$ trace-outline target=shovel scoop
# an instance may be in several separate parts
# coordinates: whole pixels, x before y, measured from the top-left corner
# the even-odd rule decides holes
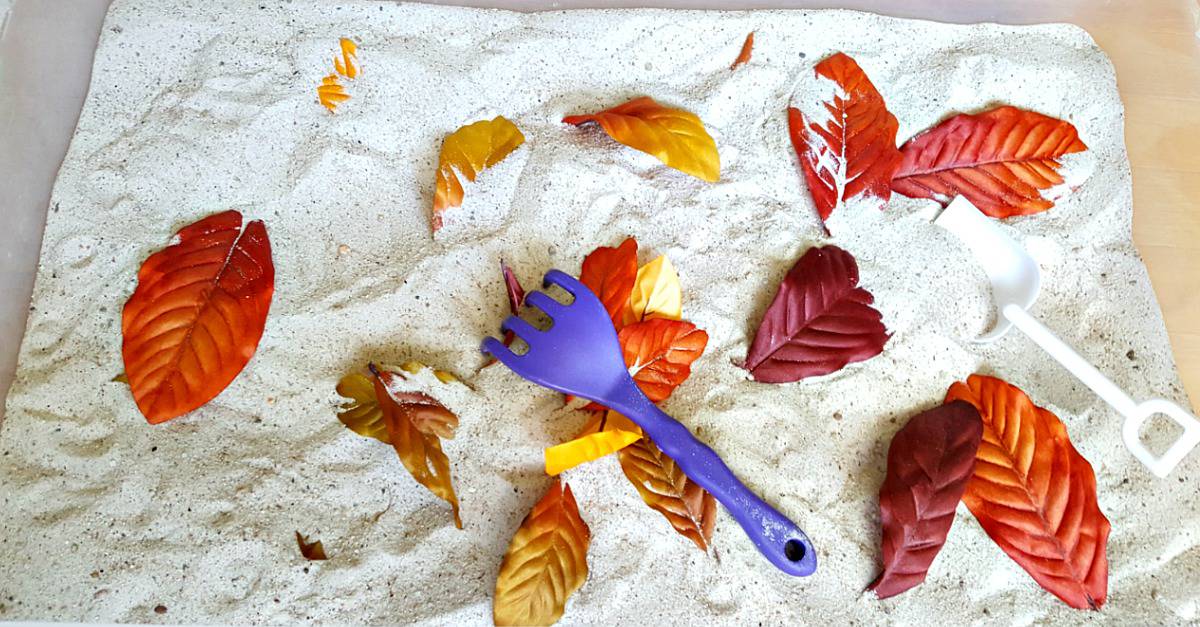
[[[1139,403],[1134,400],[1028,312],[1038,296],[1041,282],[1039,267],[1023,247],[1009,237],[994,220],[984,215],[962,196],[954,199],[946,209],[934,220],[935,224],[953,233],[966,244],[983,267],[991,283],[993,301],[997,310],[996,323],[993,329],[975,341],[981,343],[995,342],[1015,326],[1124,418],[1122,436],[1128,450],[1155,475],[1161,478],[1166,477],[1200,441],[1200,421],[1176,403],[1162,398],[1152,398]],[[1158,456],[1146,448],[1140,437],[1141,426],[1154,415],[1166,416],[1182,427],[1182,433],[1165,452]]]

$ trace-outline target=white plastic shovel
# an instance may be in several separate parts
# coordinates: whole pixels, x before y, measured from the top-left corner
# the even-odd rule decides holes
[[[953,233],[965,243],[982,264],[991,283],[993,299],[998,311],[995,328],[975,341],[985,344],[999,339],[1015,326],[1124,417],[1123,438],[1128,449],[1156,476],[1165,478],[1200,441],[1200,421],[1179,405],[1166,399],[1156,398],[1137,403],[1070,347],[1059,339],[1027,311],[1037,298],[1041,281],[1039,267],[1023,248],[999,228],[995,220],[984,215],[966,199],[960,195],[933,222]],[[1148,418],[1162,413],[1182,427],[1183,433],[1160,458],[1145,448],[1138,431]]]

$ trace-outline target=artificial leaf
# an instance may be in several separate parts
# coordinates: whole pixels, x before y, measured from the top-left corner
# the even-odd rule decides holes
[[[122,383],[129,384],[129,380],[127,374],[123,372],[115,376],[109,381],[114,382],[118,382]]]
[[[402,463],[417,482],[425,486],[436,496],[451,504],[454,521],[457,527],[462,528],[457,497],[454,491],[450,474],[449,461],[442,449],[439,437],[419,428],[413,418],[413,407],[394,398],[388,390],[388,384],[394,382],[389,373],[373,368],[375,395],[384,419],[390,441]],[[431,426],[426,428],[433,431]]]
[[[835,372],[850,363],[862,361],[879,354],[889,338],[880,313],[872,307],[873,296],[858,285],[859,279],[857,264],[849,253],[835,246],[827,246],[808,250],[788,273],[767,310],[751,344],[744,366],[758,382],[783,383]]]
[[[690,376],[690,364],[701,356],[709,338],[706,332],[685,321],[655,318],[632,324],[621,329],[618,335],[625,362],[634,381],[652,403],[667,399],[674,389]]]
[[[1068,122],[1011,106],[1002,106],[982,113],[957,115],[910,139],[901,149],[903,159],[891,185],[895,191],[910,197],[936,199],[944,204],[957,195],[963,195],[985,214],[998,218],[1038,213],[1053,207],[1053,200],[1043,196],[1043,191],[1065,182],[1058,171],[1063,155],[1085,151],[1087,147],[1078,137],[1075,127]]]
[[[382,383],[383,388],[391,402],[421,433],[447,439],[452,439],[459,422],[458,417],[435,399],[425,393],[403,390],[401,384],[403,377],[393,372],[379,370],[371,364],[372,371],[378,382]],[[387,407],[387,401],[380,400],[381,407]]]
[[[443,212],[450,208],[461,206],[464,196],[464,188],[458,176],[464,177],[469,181],[475,181],[480,172],[500,162],[525,142],[524,134],[511,122],[500,115],[490,120],[482,120],[460,128],[445,138],[440,152],[433,205],[432,227],[435,232],[443,226]]]
[[[321,83],[317,88],[319,102],[324,106],[333,114],[340,103],[349,99],[350,95],[346,93],[344,87],[340,84],[339,79],[337,74],[329,74],[323,78]]]
[[[561,617],[568,599],[585,581],[588,573],[587,552],[590,542],[590,530],[579,514],[578,506],[569,486],[556,478],[547,492],[526,517],[512,539],[500,567],[494,595],[493,616],[495,625],[551,625]]]
[[[983,423],[983,438],[977,454],[977,465],[962,499],[990,538],[1045,589],[1076,609],[1099,609],[1106,601],[1108,568],[1106,550],[1110,524],[1098,507],[1095,477],[1090,464],[1073,448],[1064,425],[1053,413],[1034,404],[1023,391],[999,379],[974,374],[964,383],[955,383],[949,390],[946,401],[967,400],[979,410]]]
[[[868,198],[880,209],[890,200],[892,178],[900,164],[901,157],[896,145],[898,121],[887,109],[882,97],[857,63],[845,53],[838,53],[817,64],[814,70],[818,77],[833,82],[834,88],[831,98],[820,103],[820,115],[807,120],[799,108],[788,109],[789,133],[818,212],[824,223],[836,208],[855,198]]]
[[[638,272],[637,259],[637,241],[631,237],[626,239],[617,247],[599,247],[584,259],[579,280],[600,299],[617,328],[621,327]]]
[[[641,438],[641,433],[614,429],[612,430],[601,430],[546,449],[545,454],[545,473],[551,476],[555,476],[576,466],[599,458],[622,449]]]
[[[525,298],[525,292],[511,268],[501,259],[501,268],[510,307],[510,312],[512,316],[519,316],[521,308],[523,307]],[[510,346],[515,338],[515,333],[511,331],[505,331],[503,339],[504,346]],[[488,363],[494,363],[496,359],[492,358]]]
[[[410,360],[401,364],[400,369],[405,372],[415,375],[426,369],[432,370],[433,375],[442,383],[448,384],[453,383],[462,383],[457,377],[451,373],[446,371],[430,367],[418,361]]]
[[[887,457],[887,474],[880,491],[879,502],[882,531],[883,571],[869,587],[882,599],[897,595],[923,582],[930,566],[945,542],[955,516],[956,508],[972,475],[983,429],[979,412],[969,402],[954,401],[916,415],[892,438]]]
[[[673,266],[664,254],[638,270],[630,296],[628,304],[623,313],[623,324],[627,325],[650,318],[660,318],[679,320],[682,314],[682,292],[678,276]]]
[[[648,97],[640,97],[615,107],[592,114],[565,117],[562,122],[576,126],[595,121],[615,141],[653,156],[668,166],[709,182],[719,180],[720,160],[716,145],[701,121],[695,114],[679,109],[664,106]]]
[[[755,33],[752,31],[747,35],[739,54],[731,66],[731,70],[736,68],[740,65],[747,63],[751,58],[754,41],[754,37]]]
[[[341,55],[340,57],[334,57],[334,64],[336,72],[351,79],[356,78],[358,74],[357,59],[357,48],[354,42],[346,38],[341,38],[339,43]]]
[[[327,560],[321,541],[308,542],[306,536],[302,535],[299,531],[295,531],[295,536],[301,555],[306,559],[312,561],[320,561]]]
[[[620,450],[619,461],[624,473],[648,506],[662,514],[679,533],[692,540],[702,551],[706,551],[711,542],[711,538],[716,518],[716,500],[712,495],[690,480],[672,459],[664,453],[647,436]]]
[[[345,426],[360,435],[376,439],[387,444],[391,444],[386,423],[376,395],[374,380],[359,373],[352,373],[342,378],[337,385],[336,392],[348,400],[340,406],[338,418]]]
[[[122,316],[123,358],[131,390],[141,412],[151,424],[160,423],[200,407],[223,391],[249,362],[261,339],[274,289],[274,270],[269,241],[263,221],[252,221],[242,230],[242,214],[232,210],[207,217],[177,231],[178,242],[151,255],[140,267],[136,289],[125,305]]]

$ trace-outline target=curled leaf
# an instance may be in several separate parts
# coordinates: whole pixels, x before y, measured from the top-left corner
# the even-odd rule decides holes
[[[1106,550],[1110,524],[1098,507],[1095,477],[1091,466],[1072,446],[1064,424],[1051,412],[1034,404],[1023,391],[999,379],[974,374],[964,383],[956,383],[949,389],[946,401],[965,400],[977,408],[983,420],[983,435],[974,472],[962,499],[991,539],[1045,589],[1076,609],[1099,609],[1106,601],[1108,569]]]
[[[916,415],[892,438],[887,457],[887,475],[880,491],[879,502],[882,530],[883,571],[869,587],[882,599],[897,595],[923,582],[929,568],[945,542],[954,519],[956,508],[972,475],[983,429],[979,413],[969,402],[954,401]]]
[[[562,122],[576,126],[595,121],[615,141],[653,156],[668,166],[709,182],[719,180],[720,160],[716,145],[699,118],[693,113],[664,106],[648,97],[640,97],[615,107],[592,114],[565,117]]]
[[[274,270],[267,232],[262,221],[252,221],[242,230],[242,214],[231,210],[199,220],[177,232],[178,242],[151,255],[140,267],[136,289],[125,305],[122,314],[123,356],[127,378],[137,406],[151,425],[163,422],[202,406],[223,391],[240,373],[254,353],[262,336],[274,288]]]
[[[955,116],[912,138],[902,146],[902,162],[891,184],[895,191],[910,197],[936,199],[944,204],[957,195],[963,195],[985,214],[998,218],[1032,214],[1047,210],[1054,205],[1053,199],[1044,197],[1042,192],[1065,181],[1058,171],[1063,155],[1085,151],[1087,147],[1078,137],[1075,127],[1068,122],[1011,106],[1003,106],[978,114],[962,114]]]
[[[306,537],[296,530],[295,536],[301,555],[306,559],[312,561],[320,561],[327,560],[321,541],[319,540],[309,543]]]
[[[579,279],[586,286],[601,300],[617,328],[620,328],[638,274],[637,257],[637,241],[631,237],[626,239],[617,247],[599,247],[584,259]]]
[[[708,551],[716,518],[716,501],[713,496],[688,478],[673,460],[659,449],[647,436],[620,450],[619,457],[622,470],[647,505],[664,516],[679,533],[693,541],[702,551]]]
[[[634,381],[652,402],[660,402],[670,396],[674,389],[690,376],[690,365],[702,355],[708,340],[708,334],[689,322],[656,318],[632,324],[621,329],[618,336],[623,352],[625,362]]]
[[[440,152],[433,205],[432,227],[435,232],[443,226],[443,212],[450,208],[462,206],[464,189],[459,176],[465,177],[468,181],[475,181],[480,172],[500,162],[525,142],[522,132],[511,122],[500,115],[490,120],[479,121],[460,128],[445,138]]]
[[[494,595],[493,616],[495,625],[551,625],[561,617],[568,599],[585,581],[588,573],[587,552],[590,542],[590,530],[580,516],[577,504],[569,486],[556,478],[548,491],[525,518],[511,541],[500,567]]]
[[[354,42],[346,38],[341,38],[339,44],[341,55],[340,57],[335,56],[334,61],[335,71],[339,74],[351,79],[356,78],[358,74],[357,59],[357,48]]]
[[[344,88],[340,83],[337,74],[329,74],[323,78],[321,83],[317,88],[319,102],[324,106],[333,114],[340,103],[349,99],[350,95],[346,93]]]
[[[729,69],[735,69],[740,65],[747,63],[751,58],[755,33],[752,31],[747,35],[739,54]]]
[[[880,313],[872,307],[873,296],[858,285],[859,277],[857,265],[851,254],[833,245],[808,250],[784,278],[756,333],[743,367],[749,371],[755,380],[768,383],[784,383],[835,372],[849,363],[862,361],[880,353],[889,338]]]
[[[896,145],[898,121],[888,110],[882,97],[857,63],[845,53],[838,53],[816,64],[815,75],[834,83],[831,99],[822,102],[813,119],[807,120],[799,108],[788,109],[789,133],[819,215],[824,223],[835,209],[851,199],[862,197],[870,198],[881,210],[890,198],[892,178],[900,165],[901,157]]]
[[[511,268],[501,260],[501,270],[507,293],[511,315],[518,316],[524,304],[525,296],[525,292]],[[516,337],[514,332],[510,331],[505,331],[503,339],[504,346],[510,346]],[[495,358],[490,358],[488,365],[495,363]]]
[[[678,275],[667,257],[662,255],[638,270],[630,296],[628,305],[623,314],[623,324],[627,325],[650,318],[663,318],[678,321],[682,315],[682,292]]]

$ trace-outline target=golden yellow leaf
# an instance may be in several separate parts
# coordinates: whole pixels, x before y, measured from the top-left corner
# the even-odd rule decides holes
[[[654,156],[666,165],[706,181],[713,182],[719,180],[720,160],[716,145],[699,118],[690,112],[661,105],[649,97],[640,97],[613,108],[592,114],[564,117],[563,123],[578,125],[591,121],[599,124],[607,134],[617,142]]]
[[[338,418],[347,427],[360,435],[376,439],[387,444],[391,444],[382,411],[376,398],[374,383],[371,378],[358,373],[353,373],[341,378],[336,389],[337,393],[348,400],[340,406]]]
[[[325,77],[317,88],[319,102],[331,112],[334,112],[338,104],[350,98],[340,83],[337,74],[330,74]]]
[[[306,559],[312,561],[319,561],[326,560],[327,558],[320,540],[309,543],[306,537],[296,530],[295,535],[301,555]]]
[[[410,360],[400,366],[401,370],[413,374],[417,374],[426,369],[431,369],[435,377],[443,383],[456,383],[460,382],[456,376],[446,371],[430,367],[418,361]]]
[[[499,115],[495,119],[479,121],[462,127],[446,137],[441,148],[434,195],[432,222],[433,230],[437,231],[443,225],[442,214],[448,208],[462,206],[464,191],[459,175],[473,182],[481,171],[500,162],[524,142],[524,136],[512,122]]]
[[[351,79],[356,78],[358,74],[357,59],[356,55],[357,49],[356,44],[352,41],[345,38],[341,38],[339,44],[340,45],[341,57],[334,56],[334,64],[336,72]]]
[[[716,502],[713,496],[688,478],[673,460],[659,449],[649,438],[644,437],[620,451],[619,457],[622,470],[647,505],[665,516],[677,532],[692,540],[702,551],[707,551],[716,518]]]
[[[586,557],[590,541],[590,530],[580,516],[577,504],[569,487],[556,478],[551,487],[525,518],[514,536],[502,561],[496,583],[493,610],[494,623],[498,626],[513,625],[551,625],[561,617],[568,599],[586,580],[588,572]]]
[[[682,292],[679,278],[673,266],[664,254],[639,269],[629,301],[629,305],[624,311],[624,324],[629,325],[649,318],[662,318],[672,320],[680,320],[682,315]]]
[[[574,439],[565,443],[545,449],[545,472],[549,475],[554,476],[583,463],[594,460],[619,450],[638,440],[641,436],[637,433],[619,430],[604,430]]]

